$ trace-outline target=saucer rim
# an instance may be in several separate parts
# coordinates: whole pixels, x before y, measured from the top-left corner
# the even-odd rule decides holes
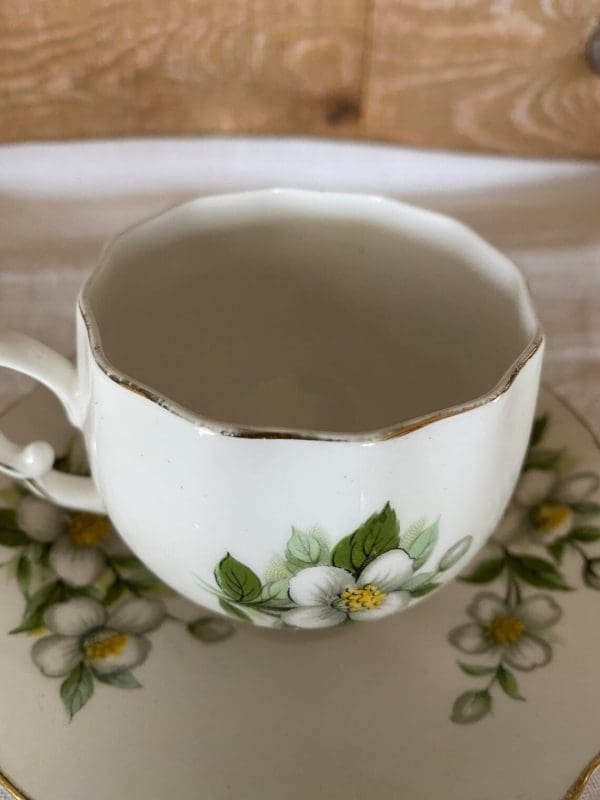
[[[600,768],[600,750],[588,761],[568,788],[563,796],[558,800],[581,800],[582,796],[596,771]],[[583,426],[590,436],[595,446],[600,450],[600,438],[581,412],[575,409],[571,403],[545,381],[542,381],[541,386],[543,390],[551,395]],[[36,800],[31,795],[27,795],[13,783],[0,766],[0,787],[8,796],[12,800]],[[31,394],[35,392],[35,388],[12,403],[0,413],[1,418],[15,408]]]

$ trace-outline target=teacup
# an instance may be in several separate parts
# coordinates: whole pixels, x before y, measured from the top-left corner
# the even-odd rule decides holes
[[[171,210],[122,234],[108,248],[82,290],[77,307],[77,367],[23,334],[5,333],[0,339],[0,364],[31,375],[54,390],[86,441],[93,479],[71,476],[53,470],[54,450],[42,441],[21,448],[1,437],[0,469],[24,481],[34,492],[67,507],[107,513],[130,547],[157,575],[188,598],[214,610],[264,626],[314,628],[377,619],[410,606],[450,580],[482,546],[499,521],[519,475],[533,417],[542,364],[543,337],[522,276],[511,262],[463,225],[442,216],[379,197],[287,190],[271,190],[202,198]]]

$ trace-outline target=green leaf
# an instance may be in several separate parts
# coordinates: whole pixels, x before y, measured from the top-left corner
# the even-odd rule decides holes
[[[530,469],[552,470],[556,467],[563,454],[563,450],[547,449],[538,448],[529,451],[526,456],[524,467],[525,470]]]
[[[450,718],[454,722],[460,724],[468,724],[476,722],[482,719],[490,712],[492,704],[492,700],[489,690],[483,690],[475,691],[471,690],[463,693],[455,700]]]
[[[595,590],[600,590],[600,557],[590,559],[586,559],[582,565],[582,578],[587,586]]]
[[[432,571],[428,572],[421,572],[414,575],[402,585],[401,589],[408,591],[412,591],[428,583],[437,573]]]
[[[215,572],[215,577],[219,586],[228,597],[237,602],[251,602],[259,597],[261,593],[261,582],[257,575],[247,566],[233,557],[228,553],[220,562]]]
[[[60,690],[60,695],[70,719],[86,704],[93,694],[94,687],[92,675],[88,667],[81,661],[71,672],[61,685]]]
[[[467,535],[458,541],[445,552],[440,560],[438,567],[438,570],[443,571],[447,570],[453,566],[466,554],[470,547],[473,540],[472,535]]]
[[[342,568],[356,574],[379,555],[397,548],[399,537],[399,526],[396,514],[388,502],[381,511],[373,514],[354,532],[340,541],[335,547],[332,553],[332,562],[334,566]]]
[[[187,630],[196,639],[205,643],[213,643],[222,641],[232,636],[235,630],[227,620],[218,617],[208,616],[203,616],[187,624]]]
[[[289,579],[283,578],[268,583],[263,586],[260,597],[260,601],[268,605],[282,606],[283,605],[289,606],[291,603],[288,592],[289,588]]]
[[[524,701],[526,699],[519,693],[517,681],[513,673],[500,664],[496,671],[498,682],[505,693],[510,697],[516,700]]]
[[[501,574],[505,566],[505,561],[502,557],[481,561],[469,575],[461,576],[460,580],[470,583],[477,584],[481,584],[491,582]]]
[[[562,591],[567,591],[571,590],[552,562],[534,556],[510,554],[508,563],[512,572],[528,584],[539,587]]]
[[[28,598],[31,579],[31,563],[25,554],[20,556],[17,565],[17,580],[22,593],[25,598]]]
[[[142,563],[133,555],[112,555],[110,558],[111,562],[117,566],[127,570],[138,570],[143,567]]]
[[[424,596],[437,589],[437,588],[443,584],[434,581],[422,585],[411,591],[411,595],[415,598]]]
[[[594,516],[600,513],[600,504],[590,501],[578,501],[570,504],[571,509],[577,513],[582,515],[589,516]]]
[[[147,570],[143,570],[138,573],[127,576],[127,578],[122,579],[126,586],[135,593],[140,593],[147,592],[159,586],[161,582],[157,576]]]
[[[592,542],[600,539],[600,527],[589,525],[582,525],[574,528],[570,533],[567,539],[583,542]]]
[[[125,586],[122,581],[117,577],[111,584],[108,588],[104,597],[104,602],[106,605],[110,605],[117,601],[121,597],[125,590]]]
[[[534,447],[540,443],[546,431],[549,421],[549,416],[545,414],[535,418],[532,428],[529,443],[529,448]]]
[[[321,554],[321,541],[315,536],[293,528],[293,533],[287,543],[285,554],[285,558],[288,566],[292,572],[308,567],[313,566],[319,563]]]
[[[102,602],[105,597],[100,589],[92,585],[79,587],[67,587],[70,597],[84,596]]]
[[[457,662],[462,671],[466,674],[472,676],[483,676],[493,674],[496,670],[495,666],[472,665],[461,662]]]
[[[345,537],[333,548],[332,555],[332,564],[337,567],[353,572],[354,570],[352,563],[351,553],[352,549],[352,535]]]
[[[31,631],[42,626],[43,622],[43,614],[47,608],[56,603],[65,601],[68,597],[68,592],[66,586],[60,581],[56,581],[42,587],[29,598],[20,625],[10,631],[11,634]]]
[[[424,529],[426,525],[426,517],[423,517],[410,525],[405,531],[400,534],[398,547],[408,552],[408,550],[417,537]]]
[[[424,529],[415,539],[407,551],[409,556],[416,561],[425,561],[428,557],[433,549],[437,541],[439,533],[439,520],[436,521]]]
[[[125,669],[105,674],[92,669],[94,677],[101,682],[114,687],[124,689],[130,689],[141,688],[142,686],[135,677],[129,670]]]
[[[236,618],[240,621],[247,623],[253,624],[250,616],[246,614],[243,610],[229,602],[229,601],[223,598],[219,598],[219,604],[224,611],[228,614]]]
[[[0,545],[11,548],[25,545],[31,542],[29,538],[19,527],[17,522],[16,513],[13,509],[0,508]]]
[[[568,541],[568,537],[564,537],[556,540],[546,548],[549,554],[553,557],[557,564],[561,562],[564,551],[566,547]]]

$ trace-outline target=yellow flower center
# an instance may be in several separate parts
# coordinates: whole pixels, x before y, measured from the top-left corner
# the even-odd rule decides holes
[[[349,613],[365,610],[371,610],[379,607],[384,602],[386,595],[382,592],[373,584],[368,584],[362,588],[356,587],[346,589],[340,596],[343,606]]]
[[[535,507],[531,513],[531,518],[535,527],[539,532],[546,533],[550,533],[565,522],[571,512],[569,508],[563,505],[551,502],[543,502]]]
[[[105,638],[87,644],[84,648],[84,657],[88,660],[104,659],[108,657],[118,655],[123,649],[127,643],[128,639],[128,635],[121,633],[116,633]]]
[[[515,617],[509,616],[500,616],[495,618],[484,626],[489,637],[494,643],[505,647],[515,645],[521,638],[525,630],[525,626],[521,620]]]
[[[107,518],[101,515],[84,512],[76,512],[69,515],[66,527],[67,532],[73,544],[77,547],[94,547],[100,543],[109,533],[110,529],[110,525]]]

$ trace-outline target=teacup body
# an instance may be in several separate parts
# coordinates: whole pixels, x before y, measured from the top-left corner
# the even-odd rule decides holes
[[[123,234],[109,248],[81,295],[77,312],[77,370],[70,416],[84,431],[94,481],[102,503],[127,543],[164,581],[189,598],[216,611],[271,627],[315,628],[376,619],[407,607],[451,579],[488,538],[501,516],[517,480],[529,436],[539,383],[543,341],[522,277],[510,262],[457,222],[381,198],[278,190],[202,199],[170,211]],[[52,479],[41,475],[36,484],[52,494]]]

